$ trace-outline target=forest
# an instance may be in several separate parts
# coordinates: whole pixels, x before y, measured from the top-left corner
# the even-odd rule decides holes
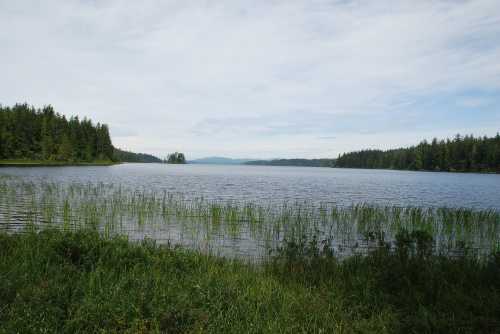
[[[257,160],[245,162],[244,164],[249,165],[274,166],[289,166],[312,167],[334,167],[335,159],[275,159],[273,160]]]
[[[155,156],[149,154],[141,153],[136,153],[115,148],[114,151],[114,160],[117,161],[125,162],[144,163],[161,163],[164,161],[163,160]]]
[[[63,115],[55,112],[52,106],[46,106],[40,109],[24,104],[17,104],[12,107],[0,107],[0,160],[60,161],[77,162],[114,161],[114,149],[110,138],[108,126],[100,123],[95,124],[90,120],[85,118],[81,120],[76,116],[68,119]]]
[[[470,172],[491,172],[500,173],[500,133],[493,137],[476,137],[469,135],[463,136],[457,135],[452,139],[441,140],[433,139],[430,143],[425,140],[418,145],[407,148],[392,149],[384,151],[380,150],[365,150],[347,153],[340,155],[336,161],[335,167],[391,169],[410,170],[443,171]]]

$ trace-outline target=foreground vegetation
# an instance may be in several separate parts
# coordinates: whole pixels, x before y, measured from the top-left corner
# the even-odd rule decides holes
[[[366,256],[356,256],[340,261],[313,246],[287,245],[273,258],[264,264],[256,265],[204,255],[183,249],[156,245],[149,240],[136,245],[118,237],[104,238],[94,231],[67,232],[47,230],[39,233],[0,234],[0,333],[39,333],[46,332],[69,333],[110,332],[145,333],[377,333],[492,333],[500,330],[500,256],[495,255],[482,262],[465,257],[449,258],[429,255],[424,245],[417,245],[415,235],[402,235],[395,252],[382,247]]]
[[[485,333],[500,332],[500,215],[497,211],[445,208],[380,207],[365,205],[339,206],[310,203],[248,203],[216,201],[138,189],[129,189],[113,184],[58,184],[12,177],[0,177],[0,292],[0,333],[86,333],[90,332],[173,333]],[[227,257],[216,256],[228,248]]]
[[[458,135],[452,140],[441,140],[433,139],[431,143],[424,140],[418,145],[407,148],[403,148],[384,151],[378,150],[365,150],[356,152],[346,153],[338,157],[335,163],[335,167],[363,168],[392,169],[409,170],[444,171],[471,172],[493,172],[500,173],[500,133],[493,137],[484,137],[462,136]]]

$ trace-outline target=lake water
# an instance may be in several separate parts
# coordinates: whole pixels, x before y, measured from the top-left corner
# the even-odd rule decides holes
[[[210,199],[261,202],[306,201],[316,203],[322,202],[343,205],[362,203],[386,205],[434,207],[459,207],[500,210],[500,175],[374,170],[298,167],[289,167],[230,165],[204,165],[123,164],[107,167],[46,167],[0,168],[0,175],[19,176],[26,180],[62,183],[89,183],[120,184],[129,189],[143,189],[176,193],[181,193],[188,197],[202,197]]]
[[[472,248],[487,252],[497,245],[500,235],[500,199],[500,175],[321,168],[230,165],[204,165],[122,164],[103,167],[42,167],[0,168],[0,228],[10,231],[19,231],[32,221],[39,226],[97,226],[100,230],[127,235],[134,241],[145,237],[227,256],[262,258],[269,250],[280,246],[283,240],[300,235],[315,235],[330,240],[330,245],[338,254],[349,255],[358,251],[363,252],[373,244],[367,237],[367,231],[383,231],[386,240],[393,240],[397,223],[413,228],[431,228],[436,241],[436,247],[455,247],[463,240],[468,240]],[[493,210],[488,214],[475,216],[467,211],[432,209],[443,207]],[[378,211],[352,208],[356,203],[385,207]],[[431,208],[434,212],[422,211],[399,211],[399,207],[414,207]],[[173,201],[165,200],[167,194],[173,194]],[[256,204],[249,210],[245,207],[249,203]],[[334,208],[346,209],[342,214]],[[425,221],[432,215],[430,225]],[[234,203],[227,206],[216,203]]]

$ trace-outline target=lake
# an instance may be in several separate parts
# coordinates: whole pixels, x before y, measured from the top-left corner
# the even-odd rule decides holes
[[[454,253],[465,244],[485,255],[498,245],[500,234],[500,175],[323,168],[231,165],[205,165],[123,164],[103,167],[42,167],[0,168],[0,229],[17,232],[27,226],[69,228],[97,228],[104,233],[125,234],[132,240],[151,238],[158,242],[176,244],[220,255],[250,258],[259,258],[281,245],[284,240],[316,237],[320,240],[328,240],[328,245],[340,255],[350,255],[378,245],[374,237],[382,236],[391,243],[400,228],[411,230],[425,229],[433,235],[436,249]]]
[[[26,180],[62,183],[91,183],[120,184],[129,189],[143,189],[181,193],[188,197],[202,197],[210,199],[261,202],[305,201],[317,203],[322,202],[343,205],[362,203],[386,205],[436,207],[459,207],[500,210],[500,175],[403,171],[297,167],[251,166],[241,165],[210,165],[122,164],[108,167],[44,167],[0,168],[0,175],[19,176]]]

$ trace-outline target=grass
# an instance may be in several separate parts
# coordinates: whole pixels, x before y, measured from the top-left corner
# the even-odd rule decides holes
[[[324,203],[258,203],[212,200],[169,193],[127,188],[112,184],[62,184],[11,177],[0,177],[0,271],[0,333],[326,333],[500,333],[500,214],[494,210],[476,210],[461,208],[386,207],[361,204],[342,207]]]
[[[341,261],[312,245],[285,244],[276,255],[260,265],[220,258],[166,245],[159,246],[148,240],[138,243],[131,243],[122,237],[107,238],[92,230],[70,232],[48,229],[38,233],[27,231],[15,234],[0,234],[0,333],[288,333],[491,333],[500,331],[500,255],[493,255],[482,261],[464,256],[452,258],[428,254],[425,243],[411,243],[422,238],[416,233],[398,236],[398,245],[394,251],[381,247],[364,256],[354,256]]]
[[[239,252],[259,260],[286,242],[305,243],[319,241],[326,245],[340,257],[363,253],[378,246],[377,240],[382,239],[394,247],[397,234],[402,231],[425,231],[432,236],[433,253],[452,256],[466,251],[472,256],[484,257],[499,249],[500,231],[500,214],[494,210],[477,210],[462,208],[447,208],[389,207],[360,204],[342,207],[323,203],[318,204],[302,202],[260,203],[208,200],[203,198],[139,189],[130,189],[114,184],[82,184],[78,183],[58,184],[42,181],[28,182],[18,178],[2,177],[0,181],[0,218],[3,222],[0,226],[7,230],[17,229],[21,226],[28,225],[37,230],[49,227],[66,230],[97,229],[106,235],[125,234],[139,239],[149,234],[159,241],[176,243],[200,250],[227,254],[233,252],[230,245],[245,245]]]

